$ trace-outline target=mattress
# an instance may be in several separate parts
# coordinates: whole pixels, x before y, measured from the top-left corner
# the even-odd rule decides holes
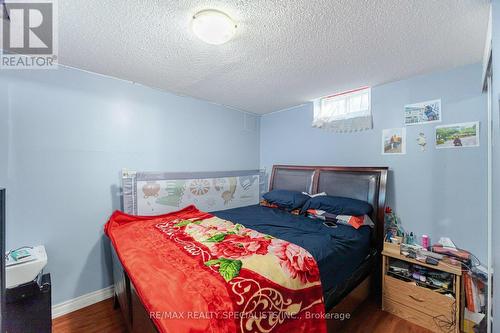
[[[288,241],[304,248],[314,257],[319,267],[321,280],[324,293],[340,285],[350,277],[361,264],[370,252],[371,227],[363,226],[358,229],[344,225],[338,225],[334,228],[325,226],[322,222],[303,216],[294,215],[282,210],[265,207],[258,205],[254,205],[221,211],[212,212],[212,214],[234,223],[239,223],[247,227],[274,237]]]
[[[319,273],[311,257],[289,242],[268,237],[201,211],[192,205],[178,211],[158,216],[134,216],[116,211],[105,226],[105,231],[112,243],[113,247],[145,310],[144,315],[152,319],[160,332],[192,333],[197,332],[282,332],[326,332],[324,302]],[[299,267],[291,267],[290,258],[283,255],[286,251],[294,251],[294,258],[304,263]],[[122,303],[128,292],[122,292]],[[118,276],[118,286],[122,283]]]

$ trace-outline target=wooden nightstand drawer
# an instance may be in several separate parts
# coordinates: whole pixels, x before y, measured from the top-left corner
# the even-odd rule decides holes
[[[422,287],[416,286],[414,282],[407,282],[385,275],[384,278],[384,299],[389,299],[408,306],[433,317],[442,316],[450,320],[453,318],[455,303],[455,299]]]
[[[456,332],[456,325],[450,326],[451,319],[450,316],[445,319],[440,317],[432,316],[422,312],[416,310],[410,307],[390,299],[384,298],[384,310],[389,312],[399,317],[411,322],[415,324],[426,328],[434,332]]]
[[[382,271],[383,293],[382,301],[383,309],[393,314],[418,325],[426,328],[434,332],[459,333],[460,329],[463,310],[463,287],[461,282],[462,266],[444,262],[440,262],[437,266],[429,265],[402,255],[397,251],[384,248],[382,260]],[[414,282],[406,282],[404,277],[398,279],[392,275],[401,272],[408,274],[415,270],[415,265],[419,271],[422,267],[435,273],[447,273],[452,275],[443,281],[448,284],[453,281],[448,290],[453,297],[444,295],[434,290],[419,286]]]

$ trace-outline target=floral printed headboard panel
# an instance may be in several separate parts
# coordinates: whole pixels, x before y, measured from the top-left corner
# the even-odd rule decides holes
[[[196,205],[198,209],[209,212],[257,204],[259,200],[259,192],[260,178],[258,170],[244,171],[192,173],[162,173],[122,171],[123,203],[124,211],[130,214],[139,215],[157,215],[175,211],[192,204]]]

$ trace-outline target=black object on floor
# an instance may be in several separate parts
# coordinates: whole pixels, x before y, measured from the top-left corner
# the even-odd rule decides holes
[[[6,332],[11,333],[50,333],[52,329],[51,310],[51,283],[50,274],[44,274],[38,281],[34,281],[11,289],[6,289],[6,308],[4,322],[6,328]]]

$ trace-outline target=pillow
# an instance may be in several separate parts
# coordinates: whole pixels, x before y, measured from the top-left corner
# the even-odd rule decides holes
[[[372,228],[374,227],[374,223],[373,222],[368,215],[357,216],[343,215],[337,215],[337,218],[336,223],[339,224],[349,225],[357,229],[364,225],[368,226]]]
[[[305,216],[309,217],[313,219],[318,219],[326,221],[335,222],[336,222],[336,216],[338,215],[328,213],[323,210],[317,209],[309,209],[305,212]]]
[[[284,210],[294,215],[301,215],[300,208],[298,209],[289,210],[285,208],[282,208],[279,206],[278,205],[269,203],[267,200],[263,199],[261,200],[260,201],[260,206],[264,206],[265,207],[279,209]]]
[[[368,203],[360,200],[342,197],[332,196],[326,195],[328,196],[320,196],[309,199],[302,207],[301,213],[305,213],[309,209],[317,209],[324,210],[325,212],[337,215],[349,215],[358,216],[371,214],[373,210],[372,206]]]
[[[349,225],[355,228],[355,229],[359,229],[361,226],[366,225],[373,228],[374,224],[368,215],[357,216],[347,215],[339,215],[331,214],[322,210],[316,209],[308,209],[306,212],[306,216],[315,219],[323,220],[324,221],[333,222],[337,224]]]
[[[274,205],[280,208],[288,210],[293,210],[299,208],[301,208],[304,204],[309,198],[309,196],[302,193],[298,191],[280,190],[273,190],[264,194],[263,197],[269,204]]]

